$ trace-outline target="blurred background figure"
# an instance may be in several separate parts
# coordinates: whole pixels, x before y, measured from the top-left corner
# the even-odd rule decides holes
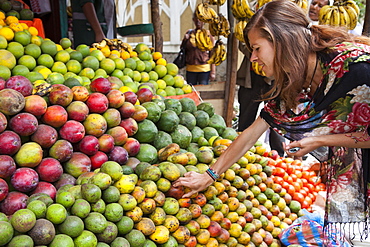
[[[215,64],[208,64],[207,61],[210,56],[210,52],[201,50],[194,44],[190,40],[192,34],[196,34],[197,30],[203,30],[204,23],[198,19],[195,13],[193,15],[193,21],[196,29],[189,29],[185,34],[180,47],[184,47],[186,56],[186,79],[189,84],[194,85],[207,85],[211,81],[215,80],[216,74]],[[210,33],[208,29],[207,32],[213,45],[215,43],[214,38]]]
[[[105,38],[112,39],[116,37],[116,18],[115,5],[114,0],[71,0],[73,14],[72,15],[73,20],[72,24],[73,28],[73,39],[74,47],[76,47],[80,44],[90,45],[95,42],[99,42]]]

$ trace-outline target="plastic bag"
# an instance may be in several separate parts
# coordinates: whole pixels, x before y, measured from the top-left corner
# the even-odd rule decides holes
[[[185,67],[186,63],[185,50],[184,48],[181,48],[177,56],[173,62],[175,64],[176,64],[179,69],[180,69],[184,67]]]
[[[300,223],[294,224],[285,229],[281,232],[279,236],[280,240],[284,245],[288,246],[292,244],[298,244],[304,247],[323,246],[323,239],[324,235],[323,232],[323,228],[320,224],[315,221],[308,220],[304,220]]]

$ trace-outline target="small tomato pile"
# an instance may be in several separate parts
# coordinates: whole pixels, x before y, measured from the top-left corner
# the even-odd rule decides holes
[[[319,176],[307,166],[303,165],[302,161],[295,159],[290,158],[276,157],[276,159],[269,159],[269,164],[272,168],[272,176],[274,183],[279,185],[291,196],[293,200],[300,202],[303,209],[307,209],[309,212],[313,212],[311,206],[316,199],[317,194],[321,191],[325,191],[326,187]]]

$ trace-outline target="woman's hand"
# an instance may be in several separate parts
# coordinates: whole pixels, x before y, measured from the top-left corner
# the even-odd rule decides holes
[[[212,178],[206,173],[201,174],[193,171],[192,171],[185,173],[183,177],[181,177],[174,182],[173,185],[175,187],[183,186],[191,189],[191,191],[183,195],[183,199],[189,197],[198,192],[202,191],[212,184],[213,182]]]
[[[294,141],[288,144],[283,143],[283,144],[286,154],[295,158],[302,157],[308,153],[318,148],[321,146],[317,144],[320,142],[314,141],[315,137],[306,137],[308,138],[304,138],[298,141]],[[295,149],[293,148],[298,148],[298,151],[292,152],[288,150],[290,150]]]
[[[216,78],[216,77],[215,73],[212,73],[211,71],[210,76],[210,81],[214,81]]]

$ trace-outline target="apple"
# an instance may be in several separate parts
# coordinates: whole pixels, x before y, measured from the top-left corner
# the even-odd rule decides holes
[[[135,106],[135,111],[132,117],[132,118],[138,122],[140,122],[147,118],[148,114],[148,112],[144,106],[140,105],[135,105],[134,108]]]
[[[103,113],[108,109],[108,105],[109,105],[108,99],[105,95],[101,93],[96,92],[90,94],[88,100],[87,98],[86,103],[91,113]]]
[[[37,143],[42,147],[45,148],[49,148],[57,141],[58,137],[58,133],[56,129],[48,125],[44,124],[39,124],[37,129],[31,136],[31,140]]]
[[[130,117],[122,120],[121,121],[119,125],[123,127],[126,131],[128,136],[132,136],[135,135],[139,128],[136,120]]]
[[[76,143],[82,140],[82,139],[85,135],[85,129],[82,123],[79,122],[74,120],[69,120],[60,128],[59,133],[60,137],[72,143]]]
[[[73,100],[76,101],[86,101],[89,96],[90,93],[86,87],[82,86],[75,86],[71,88],[73,93]]]
[[[172,184],[169,190],[165,192],[166,197],[172,197],[178,200],[185,194],[184,189],[184,187],[182,186],[174,187]]]
[[[12,117],[9,121],[9,128],[21,136],[29,136],[31,135],[37,130],[38,126],[38,122],[37,118],[33,115],[29,113],[21,112],[23,113],[19,113]]]
[[[63,186],[68,184],[75,185],[76,183],[76,178],[75,178],[71,175],[67,173],[63,173],[59,179],[59,180],[54,183],[55,188],[58,190]]]
[[[18,152],[22,144],[20,136],[16,133],[12,131],[8,130],[4,131],[5,132],[0,133],[0,144],[1,142],[0,149],[0,154],[13,155]]]
[[[128,91],[124,93],[125,97],[125,101],[128,102],[129,102],[134,105],[135,105],[136,102],[138,98],[136,94],[135,93],[131,91]]]
[[[90,155],[91,165],[91,169],[94,170],[100,168],[102,164],[109,160],[107,154],[101,151],[98,151],[97,153],[91,156]]]
[[[24,111],[30,113],[35,116],[38,117],[43,115],[46,111],[48,105],[47,104],[46,100],[42,97],[38,95],[30,95],[26,97],[25,98],[25,106],[23,110]]]
[[[274,160],[276,160],[280,157],[278,152],[276,151],[278,150],[272,150],[269,152],[268,153],[267,157],[269,157]]]
[[[40,180],[48,182],[57,182],[63,173],[63,168],[60,162],[56,159],[49,157],[43,159],[40,163],[35,169],[39,176]]]
[[[110,161],[114,161],[120,164],[120,165],[124,165],[127,162],[128,158],[128,154],[127,150],[120,146],[114,146],[113,150],[108,154],[109,159]]]
[[[7,127],[8,123],[8,121],[5,115],[1,112],[0,113],[0,133],[4,131]]]
[[[11,156],[7,155],[0,155],[0,178],[4,178],[6,179],[11,177],[15,171],[16,169],[16,165],[14,160]]]
[[[116,108],[118,108],[117,109],[121,107],[125,101],[125,94],[120,91],[116,89],[113,89],[106,95],[108,99],[109,105],[109,107]]]
[[[54,200],[56,195],[57,191],[54,185],[48,182],[40,181],[36,187],[31,193],[31,195],[39,193],[44,193],[48,195]]]
[[[65,108],[59,105],[52,105],[47,108],[43,116],[42,114],[41,121],[44,123],[56,128],[58,128],[65,124],[68,119],[68,114]]]
[[[92,135],[87,135],[82,138],[82,139],[78,144],[78,150],[83,153],[90,156],[95,154],[98,152],[99,148],[99,142],[98,138]]]
[[[123,146],[127,151],[130,157],[131,156],[136,156],[137,154],[140,150],[140,143],[137,139],[130,137],[128,137],[124,145]]]
[[[135,109],[134,104],[131,103],[126,101],[127,102],[124,102],[120,108],[117,109],[120,111],[122,119],[128,118],[132,117],[135,112]]]
[[[4,179],[0,178],[0,202],[4,200],[8,194],[9,192],[9,188],[7,183]]]
[[[119,111],[115,108],[109,108],[102,114],[105,119],[107,123],[108,128],[111,128],[119,125],[121,121],[121,115]]]
[[[153,93],[149,88],[143,88],[145,87],[141,88],[136,92],[138,100],[139,100],[140,104],[147,102],[148,102],[152,101]]]
[[[224,229],[228,230],[232,227],[231,226],[232,223],[230,219],[225,217],[225,218],[222,219],[220,223],[220,226]]]
[[[99,144],[99,151],[101,151],[107,153],[111,152],[113,150],[114,146],[114,139],[111,135],[107,134],[103,134],[98,138]]]
[[[11,183],[14,188],[18,191],[26,193],[31,191],[35,189],[39,182],[39,178],[38,174],[34,169],[26,167],[23,167],[16,169],[11,178]]]
[[[50,104],[55,105],[59,105],[65,107],[66,107],[72,102],[73,98],[73,93],[72,89],[67,86],[63,84],[55,84],[51,86],[53,87],[49,93],[49,100]]]
[[[32,94],[33,86],[29,79],[26,78],[26,77],[19,75],[15,75],[17,76],[12,76],[7,80],[5,84],[5,88],[12,89],[13,89],[21,93],[24,97],[28,96]]]
[[[69,141],[60,139],[61,140],[58,140],[50,147],[49,152],[49,156],[56,159],[61,162],[65,162],[71,158],[73,153],[73,147],[71,143]]]
[[[92,171],[91,170],[91,161],[89,157],[85,154],[81,152],[73,152],[72,156],[68,161],[64,163],[64,168],[65,172],[71,175],[76,178],[82,174],[83,173]]]
[[[211,221],[210,224],[207,229],[209,231],[210,235],[210,236],[214,238],[219,236],[221,234],[221,230],[222,228],[219,223],[215,221]]]
[[[13,213],[17,211],[20,209],[24,209],[25,207],[26,209],[28,196],[25,194],[20,192],[14,191],[10,191],[12,192],[9,192],[7,197],[2,201],[0,203],[0,211],[9,216],[15,214]]]
[[[110,81],[112,89],[112,90],[114,89],[118,89],[117,90],[123,86],[124,86],[123,82],[118,77],[114,76],[110,76],[106,78]]]
[[[84,102],[80,101],[74,101],[70,103],[66,109],[66,110],[68,114],[68,118],[71,120],[80,121],[78,122],[84,121],[89,113],[89,109],[87,105]]]
[[[114,138],[114,142],[116,146],[119,146],[124,145],[128,137],[126,130],[123,127],[119,126],[115,126],[115,127],[108,129],[106,133],[110,135]]]
[[[107,94],[111,89],[112,87],[111,82],[106,78],[101,77],[94,79],[90,84],[90,88],[92,92],[98,92],[103,94]]]

